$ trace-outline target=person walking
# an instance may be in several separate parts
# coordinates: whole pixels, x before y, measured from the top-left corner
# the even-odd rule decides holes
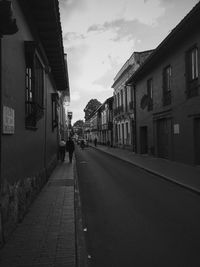
[[[69,137],[69,139],[66,143],[66,150],[69,154],[69,162],[72,163],[73,154],[75,147],[74,143],[71,137]]]
[[[94,142],[95,148],[97,145],[97,137],[96,139],[95,137]]]
[[[84,140],[82,138],[80,145],[81,149],[83,150],[85,146]]]
[[[60,144],[59,142],[59,146],[60,158],[62,162],[64,162],[65,156],[65,149],[66,143],[63,138],[62,140],[61,138]]]

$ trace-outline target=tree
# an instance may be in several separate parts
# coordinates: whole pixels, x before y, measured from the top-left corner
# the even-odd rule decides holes
[[[74,123],[73,127],[83,127],[84,123],[84,121],[82,120],[78,120]]]
[[[97,99],[91,99],[88,103],[84,109],[85,115],[85,120],[87,121],[97,109],[98,107],[102,105]]]
[[[73,125],[74,134],[75,132],[78,136],[82,136],[83,135],[83,131],[84,121],[82,120],[77,120]]]

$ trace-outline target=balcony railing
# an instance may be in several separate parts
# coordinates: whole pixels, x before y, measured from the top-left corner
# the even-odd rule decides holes
[[[30,101],[26,101],[25,103],[26,111],[26,120],[25,118],[26,126],[28,126],[35,127],[37,122],[38,121],[43,117],[44,113],[44,108],[39,105],[38,103]]]

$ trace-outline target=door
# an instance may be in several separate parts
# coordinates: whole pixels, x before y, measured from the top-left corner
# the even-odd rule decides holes
[[[122,123],[122,143],[124,146],[124,123]]]
[[[148,152],[148,130],[147,126],[142,126],[144,127],[140,127],[140,140],[141,154],[147,154]]]
[[[168,159],[171,157],[172,137],[172,124],[171,119],[164,118],[157,121],[157,145],[158,157],[160,157]]]
[[[198,118],[194,120],[194,142],[195,158],[195,164],[200,165],[200,118]]]

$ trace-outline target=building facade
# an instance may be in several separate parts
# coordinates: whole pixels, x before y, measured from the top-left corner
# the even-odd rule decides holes
[[[135,88],[137,116],[136,114],[137,130],[137,151],[140,153],[147,153],[159,157],[190,164],[200,165],[200,76],[200,30],[198,26],[200,22],[200,3],[198,3],[191,11],[164,40],[155,50],[147,60],[132,76],[127,82]]]
[[[114,82],[112,86],[114,90],[114,103],[113,118],[114,136],[113,140],[114,146],[124,148],[131,150],[135,150],[135,129],[134,106],[134,92],[132,86],[126,85],[127,81],[138,68],[146,59],[152,52],[152,50],[141,52],[134,52],[131,56],[126,62],[114,78]]]
[[[109,97],[111,98],[106,99],[106,101],[101,105],[100,110],[99,130],[99,143],[105,145],[113,146],[113,97]]]
[[[59,135],[58,128],[58,112],[59,92],[65,91],[65,95],[69,95],[69,86],[67,73],[64,56],[59,11],[58,0],[45,0],[41,1],[33,0],[26,1],[22,0],[12,0],[12,7],[10,1],[0,1],[1,18],[0,19],[0,52],[1,54],[0,61],[1,125],[2,134],[1,135],[0,146],[1,162],[0,195],[1,207],[0,211],[1,229],[0,229],[2,240],[6,240],[9,234],[15,226],[23,217],[27,209],[34,197],[48,178],[57,161]]]

